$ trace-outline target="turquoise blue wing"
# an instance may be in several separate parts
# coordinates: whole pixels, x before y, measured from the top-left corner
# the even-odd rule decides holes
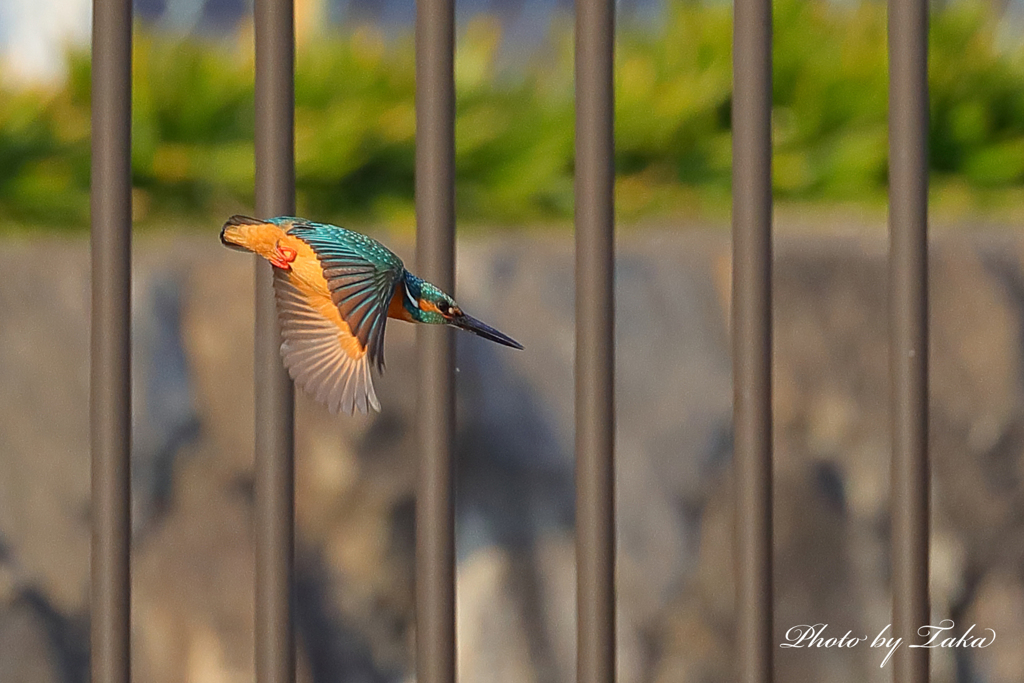
[[[293,273],[279,268],[274,268],[274,286],[282,337],[281,353],[283,361],[295,383],[335,413],[342,411],[352,415],[356,409],[365,414],[370,408],[379,411],[380,405],[375,393],[370,373],[371,363],[367,353],[352,354],[353,337],[339,327],[334,316],[327,318],[311,302],[307,295],[293,281]]]
[[[383,347],[388,308],[396,287],[404,272],[403,262],[392,252],[375,240],[359,233],[335,226],[308,222],[297,222],[287,232],[301,239],[311,247],[319,259],[334,302],[353,333],[367,351],[370,360],[381,372],[384,368],[384,352]]]

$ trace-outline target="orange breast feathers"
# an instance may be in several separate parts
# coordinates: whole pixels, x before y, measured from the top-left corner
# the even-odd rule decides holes
[[[347,355],[353,359],[360,359],[365,355],[367,350],[353,333],[333,301],[320,264],[308,246],[300,240],[296,240],[296,250],[298,254],[289,271],[284,271],[289,281],[304,298],[309,309],[331,322],[338,329],[338,342]],[[303,252],[299,245],[309,251],[308,255]]]
[[[310,247],[300,239],[286,235],[278,247],[295,249],[296,256],[290,264],[291,268],[287,272],[288,279],[305,298],[309,307],[338,327],[340,345],[349,357],[355,359],[363,358],[367,350],[358,339],[351,333],[351,329],[340,313],[332,298],[321,264]]]
[[[246,225],[232,235],[233,241],[266,259],[287,273],[287,278],[302,296],[308,308],[331,322],[338,328],[339,342],[349,357],[357,359],[365,355],[366,350],[352,332],[334,303],[321,265],[312,248],[302,240],[286,233],[287,226],[283,228],[270,222],[254,225]]]
[[[404,292],[404,285],[400,282],[396,288],[389,304],[388,313],[388,317],[409,322],[415,322],[411,315],[405,307],[403,302]]]
[[[282,227],[269,222],[233,226],[227,240],[264,258],[277,267],[294,271],[299,278],[316,288],[322,287],[326,293],[327,289],[319,263],[312,248],[300,239],[287,233],[288,225]]]

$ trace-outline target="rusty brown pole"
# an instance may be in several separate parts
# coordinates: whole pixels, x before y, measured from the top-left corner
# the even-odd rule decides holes
[[[92,280],[90,396],[92,521],[91,562],[91,680],[100,683],[128,683],[130,679],[130,426],[131,169],[130,164],[131,100],[132,6],[130,0],[94,0],[92,38],[91,276]]]
[[[294,631],[291,612],[291,588],[293,581],[294,507],[293,433],[293,388],[279,354],[280,340],[272,282],[272,266],[256,258],[255,423],[255,521],[256,529],[255,662],[257,683],[293,683],[295,675]],[[256,212],[260,218],[294,214],[294,37],[292,0],[255,0],[255,132]]]
[[[452,465],[452,446],[454,434],[454,347],[449,328],[440,326],[418,326],[419,379],[418,430],[421,452],[416,504],[415,591],[416,595],[416,683],[454,683],[456,666],[454,524]],[[415,189],[417,221],[417,268],[423,277],[449,292],[453,292],[455,252],[454,177],[454,0],[417,0],[416,33],[416,158]]]
[[[929,535],[929,468],[927,450],[928,338],[927,259],[928,125],[927,47],[928,11],[926,0],[890,0],[888,6],[889,73],[890,187],[890,344],[892,419],[892,453],[891,494],[893,510],[892,547],[893,633],[906,644],[898,649],[893,658],[895,683],[926,683],[929,678],[928,648],[907,648],[911,642],[920,642],[916,635],[918,627],[930,623],[928,583]]]
[[[614,98],[613,83],[615,6],[613,0],[576,0],[575,86],[576,90],[575,236],[576,246],[576,311],[575,408],[577,603],[577,682],[582,683],[612,683],[616,678],[615,628],[614,381]]]
[[[733,195],[733,322],[736,513],[737,671],[739,683],[767,683],[773,680],[772,607],[772,425],[771,392],[772,331],[772,203],[771,180],[772,11],[770,0],[735,0],[734,29],[734,90],[732,111]]]

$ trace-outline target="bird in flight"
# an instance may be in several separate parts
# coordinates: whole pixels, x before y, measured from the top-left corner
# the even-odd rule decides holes
[[[371,364],[381,373],[384,368],[384,333],[388,317],[417,323],[451,325],[512,348],[523,349],[520,343],[465,313],[447,293],[407,271],[401,259],[375,239],[344,228],[293,217],[279,217],[263,220],[237,215],[227,220],[221,231],[221,243],[231,248],[252,252],[268,260],[274,267],[273,283],[282,337],[281,354],[291,377],[300,386],[335,413],[381,409],[371,379]]]

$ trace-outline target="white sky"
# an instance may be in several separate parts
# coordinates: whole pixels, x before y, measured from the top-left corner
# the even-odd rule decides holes
[[[0,0],[0,59],[3,63],[0,72],[7,79],[17,82],[53,82],[61,79],[64,74],[64,54],[68,46],[74,44],[87,45],[91,29],[91,0]]]

